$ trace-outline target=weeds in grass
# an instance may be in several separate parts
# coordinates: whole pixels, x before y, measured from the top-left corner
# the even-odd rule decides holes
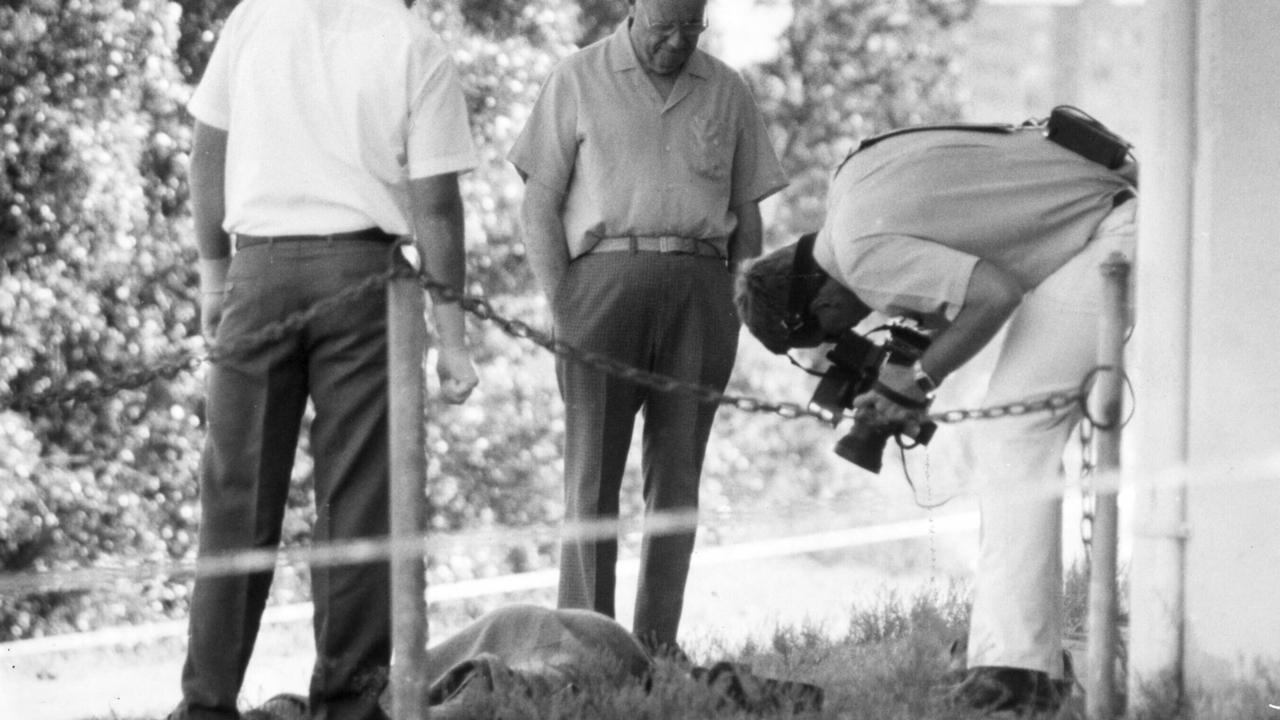
[[[947,685],[956,679],[949,667],[949,643],[967,633],[970,607],[965,586],[954,583],[947,588],[906,598],[890,591],[869,607],[852,609],[846,634],[834,636],[819,626],[777,627],[766,644],[749,641],[735,649],[716,644],[714,660],[728,660],[745,666],[758,676],[814,684],[826,690],[822,710],[798,713],[788,709],[768,716],[747,714],[690,677],[687,668],[661,662],[650,688],[583,685],[581,692],[532,697],[507,690],[475,698],[476,717],[510,720],[746,720],[977,720],[979,716],[948,707],[944,697]],[[1127,720],[1277,720],[1280,714],[1269,705],[1280,704],[1280,676],[1274,668],[1258,666],[1255,680],[1225,689],[1193,690],[1187,698],[1179,695],[1176,681],[1157,682],[1144,689]],[[1073,568],[1067,579],[1066,611],[1069,623],[1074,608],[1084,605],[1082,572]],[[1072,703],[1049,720],[1072,720],[1081,717],[1079,697]],[[131,720],[114,716],[100,720]]]

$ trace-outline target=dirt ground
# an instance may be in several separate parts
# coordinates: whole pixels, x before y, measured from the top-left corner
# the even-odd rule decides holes
[[[819,626],[835,636],[846,632],[850,606],[872,602],[889,588],[906,595],[930,585],[929,573],[891,574],[835,552],[784,558],[735,562],[706,566],[695,564],[687,591],[681,641],[696,659],[719,655],[750,638],[768,641],[777,626]],[[141,643],[134,646],[37,655],[5,656],[5,646],[0,647],[0,718],[31,720],[159,720],[176,704],[185,642],[179,637]],[[305,620],[265,626],[244,685],[243,700],[254,705],[279,692],[305,692],[313,650],[309,625]],[[621,575],[619,586],[619,620],[628,625],[635,578]],[[504,600],[549,602],[548,592]],[[442,638],[448,628],[432,630]]]

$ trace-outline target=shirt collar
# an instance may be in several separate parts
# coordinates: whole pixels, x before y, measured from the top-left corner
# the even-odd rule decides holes
[[[618,72],[642,68],[630,38],[630,24],[632,20],[628,17],[607,40],[607,49],[614,68]],[[701,79],[709,78],[711,68],[706,53],[699,48],[695,50],[678,74],[688,74]]]

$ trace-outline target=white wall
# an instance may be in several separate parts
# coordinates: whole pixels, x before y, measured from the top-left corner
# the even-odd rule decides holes
[[[1133,367],[1138,402],[1128,465],[1144,480],[1155,470],[1183,463],[1196,469],[1184,493],[1168,488],[1139,492],[1133,577],[1133,669],[1138,678],[1153,677],[1174,656],[1187,687],[1254,678],[1256,660],[1280,663],[1280,476],[1261,462],[1280,450],[1280,248],[1280,64],[1274,29],[1280,27],[1280,3],[1273,0],[1169,0],[1148,6],[1146,135],[1153,140],[1145,151],[1142,224],[1137,269],[1138,332],[1134,336]],[[1175,536],[1185,530],[1185,590],[1181,599],[1160,579],[1177,559]],[[1155,637],[1182,613],[1186,632],[1171,639]]]
[[[1196,200],[1193,225],[1189,453],[1192,463],[1215,461],[1221,469],[1247,473],[1243,459],[1280,448],[1280,378],[1276,361],[1280,356],[1280,161],[1280,46],[1274,40],[1280,25],[1280,3],[1273,0],[1213,0],[1200,3],[1197,99]],[[1205,678],[1236,665],[1238,655],[1258,655],[1280,661],[1280,520],[1280,478],[1227,477],[1253,483],[1193,486],[1188,493],[1189,530],[1186,656],[1188,679]]]

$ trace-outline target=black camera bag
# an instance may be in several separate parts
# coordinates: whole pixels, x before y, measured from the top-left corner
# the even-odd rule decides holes
[[[1060,105],[1052,109],[1047,124],[1047,138],[1052,141],[1092,161],[1114,170],[1122,166],[1131,150],[1132,145],[1091,116],[1074,106]]]

